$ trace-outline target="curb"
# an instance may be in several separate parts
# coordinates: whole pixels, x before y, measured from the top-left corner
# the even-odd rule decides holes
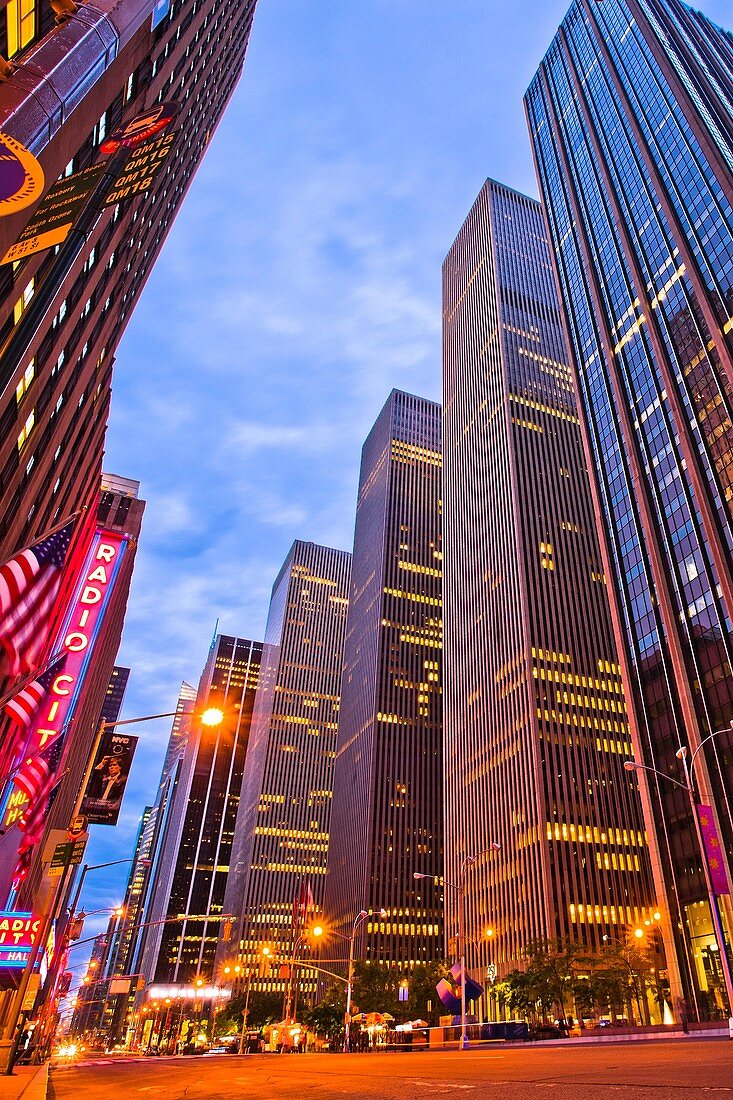
[[[48,1087],[49,1075],[49,1063],[47,1062],[41,1066],[31,1075],[24,1074],[25,1081],[22,1086],[16,1075],[16,1083],[20,1086],[19,1090],[15,1094],[14,1100],[46,1100]]]

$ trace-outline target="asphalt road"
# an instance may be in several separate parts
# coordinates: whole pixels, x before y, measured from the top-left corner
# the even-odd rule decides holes
[[[484,1100],[613,1100],[617,1097],[668,1100],[705,1097],[733,1100],[733,1042],[691,1039],[576,1047],[558,1046],[548,1043],[538,1047],[493,1047],[479,1051],[360,1055],[297,1054],[111,1060],[52,1068],[48,1100],[301,1100],[333,1100],[344,1098],[363,1100]]]

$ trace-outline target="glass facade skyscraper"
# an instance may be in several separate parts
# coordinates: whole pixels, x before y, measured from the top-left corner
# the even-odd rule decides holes
[[[196,708],[199,713],[213,706],[225,712],[221,725],[211,728],[192,718],[186,754],[195,759],[165,918],[169,922],[163,927],[155,968],[145,975],[155,982],[189,983],[197,975],[210,982],[212,978],[216,948],[225,910],[224,901],[253,708],[260,672],[263,643],[217,634],[199,685]]]
[[[465,877],[467,964],[482,983],[491,964],[499,977],[517,965],[533,940],[562,938],[598,951],[656,912],[651,870],[636,782],[622,766],[631,752],[625,696],[616,653],[576,405],[540,203],[493,181],[486,181],[443,265],[445,526],[445,763],[446,879],[458,884],[466,856],[476,856]],[[458,922],[454,895],[446,891],[450,933]]]
[[[229,942],[219,942],[218,965],[237,958],[249,964],[265,941],[273,944],[276,958],[289,957],[302,918],[321,909],[331,814],[332,786],[351,560],[350,553],[308,542],[295,541],[274,584],[266,629],[261,681],[256,700],[232,861],[232,870],[225,900],[225,910],[240,918]]]
[[[603,567],[609,578],[616,637],[631,693],[631,731],[642,763],[681,780],[678,750],[694,753],[707,737],[727,728],[733,714],[731,611],[733,607],[733,426],[733,37],[677,0],[574,0],[525,97],[541,191],[544,199],[580,400],[597,513],[601,520]],[[700,1016],[724,1010],[718,945],[713,938],[700,853],[684,791],[649,773],[639,778],[650,832],[656,832],[654,868],[659,895],[666,891],[676,952],[671,952],[670,973]],[[700,802],[712,805],[729,863],[733,844],[733,737],[726,731],[706,741],[695,762]]]
[[[389,397],[364,444],[360,474],[334,785],[333,812],[324,908],[327,921],[348,935],[357,913],[387,911],[365,920],[360,957],[404,968],[443,956],[442,902],[434,889],[428,895],[412,873],[442,874],[442,676],[441,407],[433,402],[395,389]]]

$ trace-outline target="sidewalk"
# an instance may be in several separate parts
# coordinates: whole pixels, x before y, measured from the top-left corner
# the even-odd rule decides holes
[[[26,1066],[16,1067],[12,1076],[0,1076],[0,1100],[46,1100],[48,1083],[49,1063],[39,1066]]]

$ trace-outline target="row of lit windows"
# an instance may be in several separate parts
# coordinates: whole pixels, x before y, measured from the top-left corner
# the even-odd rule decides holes
[[[401,590],[385,587],[383,591],[386,595],[390,595],[395,597],[436,606],[442,606],[442,599],[435,597],[429,597],[422,594],[416,593],[405,592]]]
[[[440,936],[442,933],[439,925],[435,924],[393,923],[389,922],[383,922],[377,923],[367,922],[367,933],[378,933],[384,935],[397,935],[401,936],[406,935]]]
[[[531,651],[532,656],[549,663],[571,663],[572,659],[571,655],[542,649],[532,646]]]
[[[392,460],[399,461],[411,460],[431,464],[439,467],[442,466],[442,456],[440,452],[422,447],[399,440],[393,440],[391,449],[392,453]]]
[[[524,405],[534,410],[539,411],[566,421],[576,424],[580,423],[578,417],[561,410],[536,401],[532,399],[527,398],[514,394],[509,395],[511,401]]]
[[[535,431],[542,434],[544,429],[541,425],[521,419],[519,419],[512,417],[512,423],[518,426]]]
[[[547,839],[599,844],[604,843],[637,847],[641,848],[646,846],[646,839],[641,831],[625,828],[613,827],[602,829],[597,826],[547,822]]]
[[[311,874],[326,875],[326,868],[321,866],[292,864],[280,863],[268,861],[264,869],[269,872],[284,873]]]
[[[626,856],[624,853],[604,853],[596,852],[596,860],[598,869],[605,870],[641,871],[638,855],[634,854]]]
[[[625,704],[621,702],[616,702],[613,698],[607,701],[598,699],[592,696],[582,695],[575,695],[575,693],[563,691],[557,693],[557,702],[561,701],[567,705],[574,706],[581,706],[585,708],[604,710],[623,714],[627,713]]]
[[[325,832],[319,832],[300,829],[285,828],[277,827],[257,826],[254,834],[275,836],[279,838],[285,838],[302,839],[314,841],[317,840],[328,841],[329,834]]]
[[[625,925],[636,924],[644,920],[646,914],[651,918],[654,911],[643,907],[639,908],[628,906],[602,906],[579,903],[569,905],[570,918],[573,923],[614,924],[621,924]]]
[[[397,564],[399,568],[414,573],[419,573],[438,578],[442,578],[442,570],[421,565],[416,563],[399,560]]]
[[[533,667],[533,677],[558,683],[564,683],[585,688],[594,688],[598,690],[624,694],[623,682],[595,678],[581,674],[575,674],[541,667]]]

